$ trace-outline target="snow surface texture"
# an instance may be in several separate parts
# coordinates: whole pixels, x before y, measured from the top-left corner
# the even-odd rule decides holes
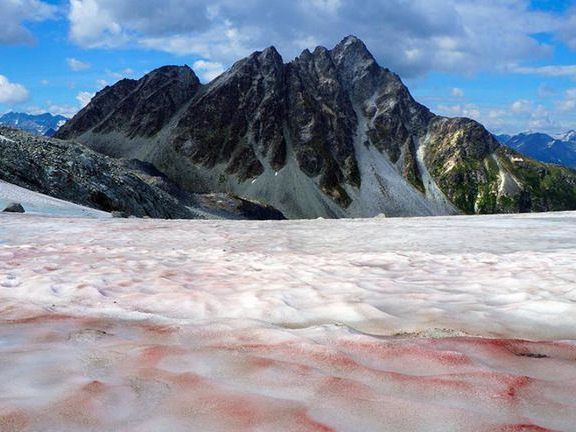
[[[576,417],[576,213],[452,218],[259,222],[66,219],[0,214],[0,431],[355,431],[501,431],[575,431]]]
[[[49,215],[75,217],[94,217],[98,218],[111,217],[109,213],[71,203],[32,191],[0,180],[0,211],[13,202],[21,204],[27,213]]]

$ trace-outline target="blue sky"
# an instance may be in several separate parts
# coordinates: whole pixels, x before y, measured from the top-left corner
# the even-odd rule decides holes
[[[205,82],[251,51],[275,44],[287,62],[304,49],[322,45],[330,47],[349,34],[355,34],[364,40],[381,65],[399,73],[417,99],[438,114],[473,117],[498,134],[531,130],[557,133],[576,128],[576,0],[375,0],[211,0],[0,0],[0,111],[48,112],[72,115],[85,104],[96,91],[124,77],[137,78],[157,67],[167,64],[189,64]]]

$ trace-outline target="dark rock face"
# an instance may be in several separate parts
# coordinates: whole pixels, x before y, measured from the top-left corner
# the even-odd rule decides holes
[[[12,213],[25,213],[25,210],[23,206],[19,203],[10,203],[3,211],[3,212]]]
[[[140,178],[138,172],[124,167],[122,161],[118,161],[94,152],[79,144],[29,135],[12,130],[0,128],[0,134],[11,141],[0,141],[0,178],[5,181],[38,192],[61,199],[109,212],[117,211],[140,217],[147,216],[158,218],[192,218],[193,214],[173,197],[159,188],[150,185]]]
[[[165,66],[154,71],[139,80],[123,79],[111,87],[107,87],[98,93],[90,104],[59,130],[57,136],[62,139],[72,138],[89,130],[97,123],[94,133],[103,134],[113,132],[119,132],[130,138],[139,137],[150,137],[157,133],[169,122],[172,117],[198,90],[200,86],[200,82],[194,73],[189,67]]]
[[[57,137],[76,139],[95,149],[117,157],[135,157],[154,164],[181,188],[193,193],[229,193],[272,205],[290,217],[364,217],[382,214],[398,216],[537,210],[541,207],[532,207],[534,191],[523,176],[531,176],[530,172],[514,170],[509,154],[499,151],[500,145],[481,125],[469,119],[446,119],[435,115],[414,100],[398,76],[379,66],[362,41],[350,35],[332,50],[320,47],[311,52],[307,50],[287,65],[273,46],[240,61],[210,84],[202,86],[190,68],[164,67],[136,81],[125,80],[99,93],[88,106],[58,132]],[[562,198],[562,208],[576,208],[576,201]],[[567,172],[562,176],[564,184],[574,173]]]
[[[267,220],[285,220],[286,218],[281,212],[270,206],[264,205],[226,194],[204,194],[202,195],[195,195],[195,199],[198,204],[206,208],[210,208],[221,217],[227,219]]]
[[[202,206],[198,197],[183,191],[150,164],[138,161],[113,159],[95,152],[78,143],[35,136],[0,126],[0,179],[25,188],[71,202],[109,212],[116,216],[127,216],[173,219],[186,219],[230,216],[240,219],[258,218],[267,212],[276,217],[282,218],[282,214],[268,207],[249,202],[241,203],[252,210],[243,212],[235,201],[232,209],[227,209],[222,206],[210,206],[210,201]]]

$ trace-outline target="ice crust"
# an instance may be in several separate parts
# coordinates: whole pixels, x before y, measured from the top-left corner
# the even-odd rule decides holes
[[[0,431],[503,431],[575,431],[576,421],[576,212],[540,215],[358,220],[325,220],[275,222],[173,221],[66,218],[0,214]]]

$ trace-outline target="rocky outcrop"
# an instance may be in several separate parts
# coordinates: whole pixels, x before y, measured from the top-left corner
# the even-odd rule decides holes
[[[117,215],[171,219],[216,218],[249,219],[260,219],[264,217],[272,219],[283,219],[283,215],[275,209],[227,195],[225,203],[214,203],[212,199],[185,192],[150,164],[135,160],[114,159],[93,151],[78,143],[31,135],[17,130],[0,127],[0,180],[70,202],[113,213]]]
[[[545,177],[537,173],[552,168],[533,162],[522,170],[515,166],[515,155],[507,153],[481,125],[469,119],[449,119],[437,116],[415,101],[398,76],[379,65],[361,41],[351,35],[331,50],[321,47],[303,53],[287,65],[273,46],[243,59],[209,84],[200,85],[191,69],[171,67],[159,69],[137,81],[123,81],[100,92],[88,106],[58,132],[59,137],[76,139],[97,150],[113,156],[135,158],[150,162],[186,191],[194,193],[226,193],[256,200],[274,206],[290,218],[398,216],[531,211],[553,208],[576,209],[576,200],[551,194],[550,202],[544,204],[538,195]],[[560,181],[562,190],[570,190],[574,172],[563,171],[555,179]]]
[[[0,128],[0,134],[10,140],[0,143],[0,179],[25,188],[64,200],[109,212],[116,211],[139,217],[147,216],[157,218],[193,218],[193,213],[171,195],[141,179],[137,171],[127,168],[123,161],[110,158],[97,153],[79,144],[30,135],[8,129]]]
[[[10,213],[25,213],[25,210],[23,206],[19,203],[10,203],[4,208],[3,212]]]

